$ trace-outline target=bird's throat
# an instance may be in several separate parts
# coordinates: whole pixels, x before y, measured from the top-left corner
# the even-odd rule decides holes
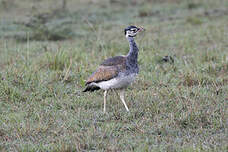
[[[133,62],[135,62],[137,65],[138,52],[138,48],[135,42],[133,37],[129,37],[127,38],[129,42],[129,46],[130,48],[127,56],[127,60],[132,63]]]

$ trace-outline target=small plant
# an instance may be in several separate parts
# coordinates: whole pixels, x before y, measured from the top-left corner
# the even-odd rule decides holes
[[[199,3],[190,2],[187,4],[187,8],[190,9],[195,9],[200,7],[202,5]]]
[[[47,53],[46,58],[47,56],[47,62],[48,62],[47,64],[49,68],[49,69],[59,71],[63,71],[64,69],[69,67],[70,63],[70,58],[68,54],[64,51],[63,50],[59,50],[55,53],[50,53],[52,52]]]
[[[194,25],[201,25],[203,22],[200,18],[196,17],[188,17],[186,20],[186,22],[191,24]]]

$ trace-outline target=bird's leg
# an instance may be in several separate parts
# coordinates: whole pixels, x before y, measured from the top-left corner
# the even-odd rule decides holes
[[[106,102],[107,90],[105,90],[104,93],[104,114],[106,111]]]
[[[128,112],[129,110],[125,102],[124,97],[124,90],[120,90],[120,98],[125,107]]]

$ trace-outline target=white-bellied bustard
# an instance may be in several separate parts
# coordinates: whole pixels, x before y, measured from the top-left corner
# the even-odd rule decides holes
[[[124,99],[124,90],[127,86],[133,82],[135,78],[139,71],[138,62],[137,63],[138,53],[138,48],[134,40],[134,38],[137,34],[139,32],[144,30],[145,29],[134,26],[128,26],[124,31],[130,47],[128,54],[125,56],[117,56],[110,58],[106,59],[97,69],[87,80],[86,83],[86,88],[82,91],[84,92],[89,91],[93,91],[101,89],[104,90],[104,112],[106,112],[106,98],[108,90],[113,89],[120,90],[120,98],[124,105],[127,111],[129,111]]]

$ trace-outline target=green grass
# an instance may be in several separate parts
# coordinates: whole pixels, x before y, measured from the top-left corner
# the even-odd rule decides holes
[[[191,1],[183,0],[165,0],[123,1],[117,0],[103,1],[77,1],[69,0],[64,11],[58,14],[52,13],[57,10],[61,11],[61,1],[57,3],[53,0],[47,1],[42,0],[38,1],[23,0],[19,1],[6,0],[0,0],[0,147],[0,151],[180,151],[185,152],[198,151],[228,151],[227,145],[228,113],[227,109],[228,93],[228,2],[224,0],[197,0]],[[143,33],[137,36],[136,40],[140,50],[139,55],[140,72],[135,83],[126,90],[126,102],[131,112],[127,112],[115,93],[108,92],[107,113],[103,114],[103,92],[99,91],[92,93],[82,93],[86,79],[105,58],[128,53],[128,44],[123,33],[123,29],[130,24],[142,26],[147,30]],[[25,27],[25,23],[34,23],[31,19],[44,13],[49,14],[48,19],[44,24],[38,22],[34,28]],[[167,62],[161,62],[162,58],[167,55],[173,57],[175,63]],[[45,35],[43,27],[47,28],[52,35],[49,42],[49,35]],[[59,34],[58,30],[63,38],[55,42],[55,33]],[[37,30],[40,26],[42,30]]]

